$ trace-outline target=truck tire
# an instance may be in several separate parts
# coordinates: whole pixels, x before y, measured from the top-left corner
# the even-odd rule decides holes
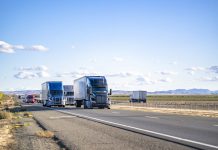
[[[81,107],[81,102],[76,102],[76,106],[77,108]]]
[[[84,104],[84,109],[88,109],[88,108],[85,102]]]

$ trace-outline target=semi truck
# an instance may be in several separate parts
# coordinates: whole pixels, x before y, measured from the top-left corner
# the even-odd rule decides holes
[[[108,93],[108,86],[106,78],[103,76],[85,76],[78,79],[74,80],[74,99],[76,102],[76,107],[81,107],[82,104],[85,110],[86,109],[90,109],[95,107],[102,108],[106,108],[110,109],[110,104],[111,104],[110,100],[108,96],[109,95],[110,95],[112,91],[110,88],[110,93]]]
[[[73,85],[65,85],[63,86],[64,92],[64,98],[67,106],[68,105],[75,105],[74,96]]]
[[[141,102],[146,103],[146,99],[147,91],[133,91],[131,96],[130,97],[130,102],[139,102],[140,103]]]
[[[61,81],[48,81],[42,84],[42,94],[41,92],[42,96],[43,106],[51,107],[52,106],[60,106],[65,107],[65,101],[63,95],[63,86]]]
[[[27,95],[26,98],[26,102],[29,103],[35,103],[36,102],[35,97],[35,95],[33,94],[29,94],[31,95]]]

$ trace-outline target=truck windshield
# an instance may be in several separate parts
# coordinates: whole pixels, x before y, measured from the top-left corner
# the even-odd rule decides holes
[[[95,87],[91,89],[95,92],[102,92],[106,91],[107,93],[107,89],[104,87]]]
[[[62,96],[63,92],[62,90],[50,90],[50,94],[53,96]]]
[[[33,95],[29,95],[28,94],[27,99],[32,99],[33,97]]]
[[[104,87],[108,84],[107,83],[105,78],[90,78],[89,81],[90,79],[90,83],[92,86],[99,87]]]
[[[65,92],[65,96],[73,96],[74,94],[74,92]]]

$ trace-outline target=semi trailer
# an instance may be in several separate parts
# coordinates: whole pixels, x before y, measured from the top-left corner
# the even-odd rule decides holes
[[[52,106],[60,106],[65,107],[65,101],[63,95],[63,86],[61,81],[48,81],[42,84],[42,96],[43,106],[51,107]]]
[[[81,107],[82,104],[84,108],[84,109],[97,107],[100,108],[106,108],[110,109],[110,104],[111,104],[110,100],[108,96],[109,95],[111,94],[111,89],[109,94],[108,92],[108,86],[106,78],[103,76],[85,76],[78,79],[74,80],[74,99],[76,102],[76,107]]]
[[[146,99],[147,91],[133,91],[131,96],[130,97],[130,102],[140,102],[138,103],[142,102],[145,103],[146,101]]]
[[[68,105],[75,105],[74,96],[73,85],[65,85],[63,86],[64,92],[64,98],[67,106]]]

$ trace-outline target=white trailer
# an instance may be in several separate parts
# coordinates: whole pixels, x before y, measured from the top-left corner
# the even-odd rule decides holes
[[[130,97],[130,102],[141,102],[145,103],[146,101],[147,91],[133,91],[131,96]]]
[[[64,98],[67,106],[68,105],[75,105],[74,96],[73,85],[65,85],[63,86],[64,90]]]

